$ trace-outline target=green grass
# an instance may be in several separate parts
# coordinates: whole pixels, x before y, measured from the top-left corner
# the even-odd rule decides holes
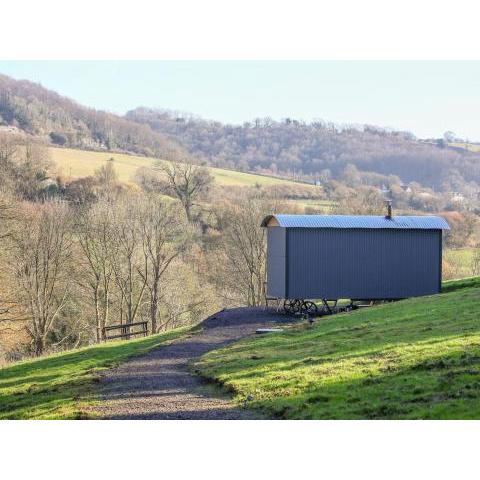
[[[446,294],[417,298],[320,319],[312,327],[302,324],[288,328],[285,332],[250,338],[223,349],[207,353],[194,366],[201,374],[222,384],[234,394],[236,401],[241,402],[249,395],[253,396],[251,406],[274,418],[303,419],[480,419],[480,323],[478,309],[480,294],[480,278],[445,283]]]
[[[109,152],[99,152],[87,151],[63,148],[50,148],[50,154],[52,159],[62,170],[65,175],[75,178],[83,177],[93,175],[96,169],[105,164],[110,158],[114,158],[113,164],[121,181],[126,182],[132,181],[138,168],[152,166],[160,160],[152,158]],[[289,184],[294,185],[299,185],[289,180],[272,177],[239,172],[225,169],[208,167],[217,184],[227,186],[254,186],[257,184],[264,186]],[[310,186],[312,189],[317,187]]]
[[[0,419],[69,419],[88,418],[92,416],[88,408],[96,403],[95,383],[98,379],[98,373],[102,370],[113,366],[125,360],[130,356],[140,354],[174,339],[183,334],[187,329],[183,328],[140,339],[106,343],[18,363],[0,369]]]
[[[480,288],[480,277],[467,277],[467,278],[445,281],[442,285],[442,292],[445,293],[457,290],[468,288]]]

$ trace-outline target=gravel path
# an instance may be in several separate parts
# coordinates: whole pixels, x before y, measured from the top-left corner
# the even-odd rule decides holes
[[[229,399],[220,397],[214,388],[209,388],[203,380],[191,372],[189,368],[190,361],[211,350],[219,348],[248,335],[254,333],[256,329],[280,323],[291,323],[291,319],[277,313],[272,309],[266,310],[262,308],[238,308],[223,311],[205,320],[200,331],[191,334],[168,345],[157,348],[144,355],[132,358],[118,367],[103,374],[100,380],[100,386],[103,399],[96,411],[104,419],[251,419],[260,418],[255,413],[248,410],[234,407]]]

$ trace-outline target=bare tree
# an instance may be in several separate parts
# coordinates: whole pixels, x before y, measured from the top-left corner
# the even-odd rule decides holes
[[[12,235],[11,261],[10,266],[17,289],[17,295],[27,314],[27,331],[33,342],[35,355],[41,355],[45,349],[47,336],[51,330],[57,318],[66,304],[70,284],[68,272],[68,268],[72,246],[70,212],[66,205],[58,203],[50,203],[42,206],[39,213],[30,214]]]
[[[172,261],[171,268],[167,269],[160,285],[160,295],[161,299],[160,308],[161,324],[158,325],[158,330],[165,330],[184,325],[192,325],[216,311],[222,307],[215,302],[218,298],[212,285],[206,282],[204,277],[198,275],[192,269],[192,263],[186,262],[179,256]]]
[[[12,222],[16,217],[16,210],[14,205],[12,201],[9,196],[0,191],[0,240],[9,236]]]
[[[143,246],[143,252],[149,268],[145,279],[149,292],[149,306],[152,334],[157,332],[157,322],[159,310],[160,290],[162,278],[174,259],[183,252],[189,239],[188,228],[181,211],[172,203],[167,203],[157,198],[149,197],[142,203],[139,218],[139,225]],[[143,275],[143,271],[139,270],[139,274]]]
[[[112,162],[108,162],[96,170],[95,169],[94,179],[100,188],[98,194],[111,200],[112,199],[118,185],[118,176],[114,166]]]
[[[274,205],[270,202],[257,196],[250,196],[240,203],[232,206],[228,210],[228,225],[224,233],[223,256],[225,270],[222,276],[222,282],[238,295],[242,302],[250,306],[256,306],[261,304],[264,298],[264,285],[266,277],[266,238],[265,229],[261,228],[260,224],[263,217],[274,210]]]
[[[96,340],[100,343],[104,338],[104,327],[108,324],[110,296],[113,276],[113,263],[115,255],[113,236],[113,221],[112,206],[107,202],[99,202],[88,211],[81,213],[77,225],[77,238],[83,254],[82,270],[86,274],[79,277],[78,282],[88,294],[94,307],[96,324]]]
[[[450,212],[444,214],[451,227],[451,230],[447,231],[444,236],[444,243],[445,247],[454,248],[463,248],[471,246],[473,236],[479,224],[477,215],[470,212]]]
[[[48,172],[52,165],[49,156],[48,150],[44,144],[37,140],[33,140],[29,137],[25,137],[17,135],[4,136],[0,135],[0,170],[2,174],[0,177],[0,185],[4,191],[9,191],[25,199],[34,200],[37,196],[41,189],[41,183],[48,176]]]
[[[96,170],[95,171],[95,177],[98,182],[102,185],[107,187],[110,186],[114,186],[118,181],[118,176],[112,163],[108,162]]]
[[[354,195],[348,195],[339,202],[333,210],[333,213],[338,214],[363,215],[381,215],[386,213],[385,201],[381,194],[376,189],[367,187],[363,187],[356,190]]]
[[[192,207],[196,205],[197,200],[208,192],[213,182],[213,177],[205,167],[201,167],[188,162],[183,163],[175,162],[161,164],[160,168],[165,173],[171,193],[179,199],[185,210],[188,221],[192,221]]]
[[[19,139],[11,135],[0,135],[0,170],[2,173],[0,176],[0,185],[2,189],[8,191],[13,189],[13,173],[15,166],[15,159],[19,150]]]
[[[17,213],[14,205],[11,199],[1,191],[0,196],[0,248],[0,259],[2,262],[2,267],[9,262],[9,258],[6,246],[7,241],[11,235],[12,229],[12,225],[17,217]],[[10,283],[7,279],[3,268],[1,268],[0,275],[0,322],[12,322],[19,319],[23,321],[23,316],[18,314],[18,305],[15,301],[11,300],[12,296]]]
[[[15,155],[18,149],[19,140],[13,135],[9,134],[0,134],[0,161],[3,166],[7,162],[11,161]]]
[[[121,321],[125,313],[126,323],[133,323],[141,309],[149,276],[149,267],[148,259],[143,249],[143,242],[141,229],[139,228],[140,210],[137,199],[128,197],[117,202],[113,214],[113,242],[115,254],[112,260],[112,266],[115,282],[121,293]]]

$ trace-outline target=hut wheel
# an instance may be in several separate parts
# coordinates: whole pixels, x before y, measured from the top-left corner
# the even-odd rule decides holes
[[[318,314],[318,310],[317,306],[314,302],[308,301],[303,301],[301,305],[301,312],[308,315],[315,316]]]
[[[293,314],[298,313],[301,311],[301,307],[302,303],[300,300],[296,299],[285,299],[284,304],[284,309],[286,313]]]

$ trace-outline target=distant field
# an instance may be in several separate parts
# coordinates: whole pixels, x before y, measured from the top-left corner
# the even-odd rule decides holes
[[[64,174],[76,178],[92,175],[96,169],[107,162],[110,158],[114,158],[114,165],[120,180],[124,182],[129,182],[133,180],[136,170],[140,167],[148,167],[159,161],[157,159],[117,153],[105,152],[96,152],[70,149],[56,148],[51,148],[50,151],[52,158],[62,170]],[[216,168],[209,168],[216,181],[219,185],[232,186],[276,185],[284,185],[286,184],[299,185],[291,181],[260,175],[239,172]]]
[[[336,205],[334,201],[327,200],[309,199],[305,199],[301,200],[296,200],[295,203],[302,206],[306,208],[309,207],[321,211],[326,214],[331,212],[332,208]]]
[[[453,147],[462,148],[476,153],[480,153],[480,144],[462,143],[450,143],[449,145]]]

